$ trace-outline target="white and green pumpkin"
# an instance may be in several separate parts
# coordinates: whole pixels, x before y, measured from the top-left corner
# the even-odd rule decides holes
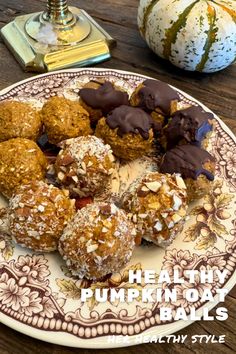
[[[223,69],[233,63],[236,58],[236,0],[157,0],[141,0],[138,12],[138,25],[142,35],[151,49],[161,57],[167,59],[177,66],[191,71],[214,72]]]

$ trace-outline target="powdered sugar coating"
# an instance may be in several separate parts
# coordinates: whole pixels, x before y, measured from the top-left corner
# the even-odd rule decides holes
[[[56,161],[55,167],[57,175],[58,182],[67,188],[68,188],[72,195],[77,195],[81,197],[84,197],[96,194],[107,184],[114,170],[114,163],[115,159],[112,153],[112,151],[109,145],[105,145],[102,140],[94,136],[83,136],[78,138],[68,139],[61,144],[62,150],[60,151]]]
[[[28,185],[24,185],[20,186],[15,195],[10,199],[8,212],[10,227],[10,232],[15,241],[22,246],[30,248],[36,251],[40,251],[49,252],[57,249],[58,240],[62,233],[64,228],[75,212],[74,205],[74,201],[69,199],[65,192],[57,188],[52,185],[48,185],[42,181],[34,182]]]
[[[187,198],[186,187],[182,178],[178,175],[161,174],[157,172],[149,172],[144,176],[132,183],[129,188],[124,194],[122,204],[124,208],[129,214],[130,219],[136,224],[138,233],[142,237],[147,240],[155,243],[161,246],[165,246],[181,231],[187,210]]]
[[[89,279],[98,279],[110,273],[117,272],[127,264],[131,257],[134,247],[136,234],[134,225],[129,221],[125,211],[118,208],[113,204],[107,203],[93,203],[78,211],[74,217],[66,227],[59,241],[59,250],[72,274],[81,278],[85,277]]]

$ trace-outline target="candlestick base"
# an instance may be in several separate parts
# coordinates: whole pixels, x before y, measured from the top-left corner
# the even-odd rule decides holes
[[[70,27],[61,27],[56,28],[46,21],[44,23],[43,13],[37,13],[17,17],[14,21],[8,24],[1,29],[2,36],[5,42],[25,71],[47,72],[64,68],[88,66],[111,58],[109,47],[115,44],[115,40],[104,30],[100,26],[98,23],[83,10],[74,7],[70,7],[70,11],[74,14],[77,24]]]

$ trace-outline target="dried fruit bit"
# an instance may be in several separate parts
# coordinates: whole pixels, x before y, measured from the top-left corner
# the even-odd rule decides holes
[[[85,197],[83,198],[75,198],[75,206],[76,210],[77,210],[81,209],[89,204],[91,204],[93,202],[93,198],[91,197]]]

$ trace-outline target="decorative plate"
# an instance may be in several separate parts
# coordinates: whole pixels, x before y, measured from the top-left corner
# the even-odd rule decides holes
[[[160,321],[159,310],[163,303],[147,304],[135,301],[131,304],[123,303],[97,303],[94,298],[82,305],[80,301],[80,289],[86,286],[85,282],[72,277],[57,253],[47,254],[37,254],[16,245],[4,235],[0,235],[0,321],[8,326],[25,334],[48,342],[75,347],[98,348],[115,347],[136,344],[135,338],[145,331],[145,335],[168,335],[189,325],[192,321]],[[196,288],[210,287],[214,295],[219,287],[231,289],[236,282],[236,209],[235,205],[236,179],[236,139],[232,133],[219,118],[215,116],[216,120],[215,134],[212,136],[208,150],[214,155],[217,161],[216,177],[211,194],[206,196],[200,201],[189,207],[189,218],[182,233],[164,250],[153,245],[137,247],[130,263],[126,269],[154,269],[157,273],[166,268],[170,273],[177,267],[183,276],[185,269],[228,269],[228,274],[225,284],[219,284],[217,277],[212,284],[201,284],[196,281]],[[69,98],[77,97],[79,88],[90,79],[105,78],[123,87],[130,93],[145,77],[140,75],[116,70],[94,69],[75,69],[41,75],[18,83],[0,92],[0,100],[11,99],[30,102],[37,106],[42,105],[45,100],[54,95],[64,95]],[[188,313],[190,305],[197,309],[197,314],[201,314],[203,307],[212,308],[219,302],[216,297],[214,303],[188,303],[182,296],[188,285],[187,281],[183,284],[178,284],[178,302],[169,304],[173,310],[182,305]],[[92,288],[109,286],[109,280],[117,288],[129,288],[126,270],[103,283],[91,284]],[[129,336],[126,344],[110,343],[108,335],[122,335]],[[185,93],[179,91],[184,101],[193,104],[200,103]],[[2,198],[1,206],[6,202]]]

